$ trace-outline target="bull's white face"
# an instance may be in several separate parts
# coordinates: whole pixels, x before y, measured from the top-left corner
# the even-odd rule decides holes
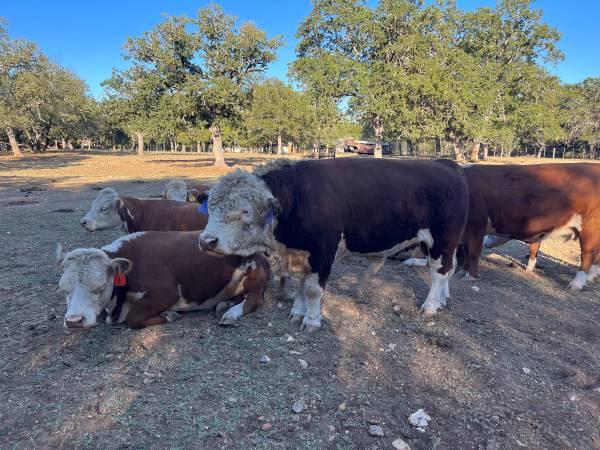
[[[265,183],[255,175],[245,172],[237,171],[223,177],[210,191],[208,201],[209,220],[207,226],[200,236],[200,248],[220,254],[233,254],[246,256],[259,252],[265,252],[273,248],[274,241],[272,231],[276,222],[275,216],[279,207],[277,202]]]
[[[103,251],[96,249],[77,249],[66,254],[59,245],[57,249],[57,259],[63,272],[59,282],[59,287],[66,294],[67,309],[64,319],[64,326],[71,328],[88,328],[96,325],[98,315],[110,303],[113,290],[115,270],[129,270],[131,262],[122,258],[111,259]]]
[[[188,198],[188,194],[187,187],[186,183],[182,181],[172,181],[163,186],[163,197],[167,199],[182,202],[186,202]]]
[[[118,212],[118,208],[122,206],[122,201],[115,190],[111,188],[104,188],[93,201],[90,209],[80,221],[82,226],[89,231],[96,231],[114,228],[121,226],[123,222]]]

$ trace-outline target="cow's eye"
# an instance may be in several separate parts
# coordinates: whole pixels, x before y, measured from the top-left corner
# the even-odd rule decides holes
[[[249,215],[250,213],[251,212],[247,209],[242,209],[241,212],[242,215]]]
[[[110,208],[108,207],[104,207],[102,208],[101,209],[101,213],[106,214],[110,211]]]

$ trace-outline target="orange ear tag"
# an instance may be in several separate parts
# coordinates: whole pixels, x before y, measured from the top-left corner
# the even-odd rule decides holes
[[[122,287],[126,285],[126,277],[124,273],[122,272],[117,272],[115,275],[114,281],[114,285],[118,287]]]

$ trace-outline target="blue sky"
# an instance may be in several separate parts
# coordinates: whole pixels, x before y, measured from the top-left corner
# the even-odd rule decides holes
[[[113,67],[124,68],[125,64],[122,57],[122,47],[127,37],[140,35],[161,21],[163,12],[169,15],[194,15],[198,9],[210,1],[106,0],[20,0],[3,2],[0,14],[9,21],[9,35],[34,41],[56,62],[71,69],[87,82],[93,94],[97,96],[101,94],[100,82],[109,77]],[[559,46],[566,56],[564,61],[549,69],[565,82],[573,83],[590,76],[600,76],[600,39],[598,31],[600,20],[600,0],[537,0],[535,6],[545,11],[544,20],[562,31],[562,38]],[[268,75],[285,79],[289,62],[293,60],[295,44],[294,34],[300,21],[311,11],[310,0],[218,0],[227,13],[235,15],[241,20],[252,20],[270,35],[283,34],[286,46],[279,51],[278,60],[269,69]],[[495,0],[457,0],[458,6],[464,9],[471,9],[481,6],[494,6]]]

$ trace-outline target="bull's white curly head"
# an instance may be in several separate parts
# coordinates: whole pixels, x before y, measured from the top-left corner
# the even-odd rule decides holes
[[[82,226],[89,231],[95,231],[119,227],[123,222],[118,210],[123,206],[123,202],[119,197],[118,192],[111,188],[104,188],[93,201],[90,209],[80,221]]]
[[[114,284],[114,277],[117,270],[126,273],[131,270],[132,264],[127,258],[116,258],[112,259],[102,250],[90,248],[81,248],[66,253],[58,243],[56,253],[57,261],[63,272],[59,282],[59,287],[66,294],[67,310],[64,319],[64,326],[72,328],[88,328],[96,325],[98,316],[102,310],[108,306],[111,300]]]
[[[280,206],[264,181],[254,174],[238,170],[224,176],[210,191],[207,206],[209,218],[206,228],[200,235],[200,248],[220,254],[233,254],[246,256],[259,252],[266,252],[273,249],[274,245],[273,230],[276,224],[276,217],[280,211]]]

